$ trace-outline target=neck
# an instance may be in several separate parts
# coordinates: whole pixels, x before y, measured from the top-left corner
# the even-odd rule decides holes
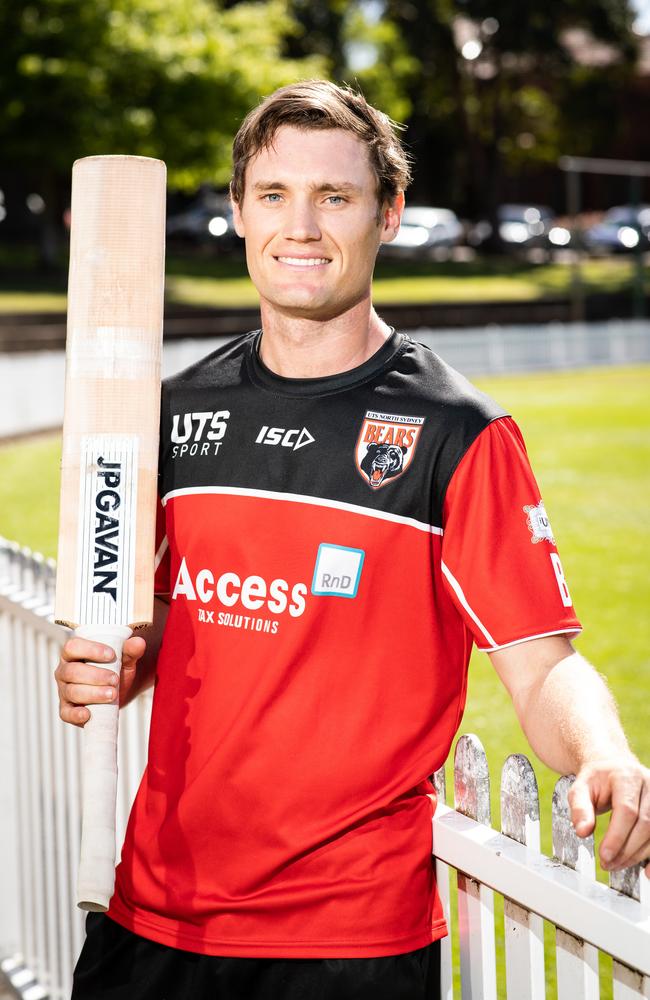
[[[392,330],[377,316],[369,296],[347,311],[331,319],[321,320],[283,315],[263,299],[261,300],[262,330],[260,357],[265,366],[276,374],[289,378],[317,378],[344,372],[359,366],[374,354],[390,336]]]

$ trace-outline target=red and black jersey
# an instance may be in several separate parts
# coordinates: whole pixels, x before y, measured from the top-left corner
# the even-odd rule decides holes
[[[579,630],[550,527],[517,427],[501,409],[428,349],[395,332],[367,363],[337,376],[306,380],[280,378],[264,368],[257,354],[259,334],[253,332],[163,383],[160,471],[161,506],[158,590],[170,594],[170,611],[157,668],[147,767],[130,818],[109,915],[142,936],[183,949],[224,956],[291,957],[371,957],[415,950],[446,933],[431,860],[432,772],[444,762],[463,713],[471,642],[489,650],[542,635]]]

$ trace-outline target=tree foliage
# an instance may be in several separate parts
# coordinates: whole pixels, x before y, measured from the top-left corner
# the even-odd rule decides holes
[[[635,65],[636,45],[632,30],[633,12],[628,0],[500,0],[350,0],[341,22],[329,67],[336,78],[359,83],[369,99],[397,118],[407,122],[406,142],[417,161],[412,197],[449,202],[471,213],[494,213],[505,175],[534,171],[543,165],[554,164],[562,152],[606,154],[617,124],[616,107]],[[612,58],[609,65],[590,66],[576,57],[567,41],[567,32],[581,28],[590,38],[607,44]],[[354,55],[370,48],[375,56],[358,69]],[[462,45],[469,39],[478,44],[479,53],[468,59]],[[318,7],[340,9],[340,0],[318,0]],[[341,36],[348,64],[339,69]],[[301,52],[310,52],[310,33],[305,31]],[[300,22],[302,0],[293,0],[295,15]],[[321,43],[318,52],[329,55]]]
[[[284,36],[294,28],[282,0],[259,3],[240,3],[225,11],[206,0],[66,0],[0,0],[0,35],[3,39],[0,104],[5,110],[0,122],[0,140],[4,163],[68,172],[74,157],[102,153],[126,152],[164,157],[175,182],[194,183],[209,174],[226,179],[232,136],[245,113],[264,94],[285,83],[322,72],[324,62],[313,56],[300,61],[280,58]]]
[[[0,145],[3,169],[20,170],[45,198],[50,229],[58,223],[67,202],[71,163],[80,156],[110,153],[127,153],[159,157],[166,161],[172,185],[192,187],[207,179],[223,184],[229,178],[231,141],[241,119],[260,98],[282,84],[325,72],[324,61],[315,54],[295,61],[281,56],[285,37],[296,28],[282,0],[238,3],[226,9],[209,0],[7,0],[0,0],[0,109]]]
[[[205,180],[226,183],[232,137],[247,110],[278,85],[319,75],[361,86],[368,98],[397,120],[407,122],[406,143],[417,161],[413,197],[452,204],[470,213],[493,213],[507,173],[516,175],[555,161],[561,152],[606,154],[617,124],[616,107],[635,62],[631,0],[418,0],[89,0],[0,0],[0,145],[3,168],[21,172],[45,198],[52,218],[59,217],[65,204],[72,160],[88,154],[127,152],[161,157],[167,161],[171,184],[190,188]],[[614,57],[607,66],[591,66],[578,59],[566,42],[566,31],[578,28],[608,45]],[[464,37],[473,37],[481,51],[473,58],[463,56]]]

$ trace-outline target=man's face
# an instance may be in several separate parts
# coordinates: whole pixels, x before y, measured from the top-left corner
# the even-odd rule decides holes
[[[233,205],[236,231],[245,238],[248,270],[262,300],[284,315],[325,320],[341,314],[369,295],[373,268],[380,242],[391,240],[398,230],[404,196],[398,195],[393,206],[385,206],[378,222],[377,182],[371,167],[366,146],[357,137],[343,130],[306,130],[283,125],[276,133],[272,148],[260,150],[246,167],[243,203]]]

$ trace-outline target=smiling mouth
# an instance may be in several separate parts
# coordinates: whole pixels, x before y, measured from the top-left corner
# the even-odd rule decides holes
[[[331,262],[329,258],[318,257],[300,258],[285,256],[278,256],[274,258],[281,263],[299,267],[311,267],[328,264]]]

